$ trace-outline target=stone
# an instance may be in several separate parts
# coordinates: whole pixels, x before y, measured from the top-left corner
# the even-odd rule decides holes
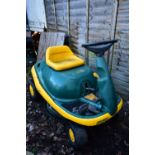
[[[34,155],[32,152],[26,151],[26,155]]]

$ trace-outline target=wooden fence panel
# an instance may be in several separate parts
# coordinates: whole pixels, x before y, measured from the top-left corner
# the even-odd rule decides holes
[[[110,1],[104,0],[95,0],[97,1],[90,0],[90,7],[89,12],[90,10],[89,23],[89,42],[96,42],[106,40],[110,40],[112,35],[113,21],[114,12],[115,6],[115,0],[108,0]],[[89,53],[89,56],[90,66],[95,66],[95,57],[96,57],[93,53]],[[106,61],[107,59],[107,55],[105,55]]]
[[[116,39],[118,39],[119,40],[117,44],[114,47],[114,55],[112,65],[112,76],[116,89],[118,93],[123,95],[126,98],[130,97],[129,96],[129,24],[129,0],[119,0],[119,4],[117,21],[116,32]]]
[[[56,0],[55,1],[55,8],[56,12],[57,24],[57,30],[59,31],[66,32],[67,34],[68,30],[68,25],[67,27],[68,23],[67,8],[67,0],[61,0],[61,2],[60,2]]]
[[[56,28],[56,17],[54,9],[54,0],[44,0],[45,5],[46,15],[47,27],[48,29],[52,29],[55,30]]]
[[[86,0],[45,0],[46,15],[47,21],[47,25],[48,31],[56,31],[55,28],[59,31],[63,32],[68,33],[68,24],[70,20],[70,46],[72,49],[74,51],[82,57],[85,58],[85,49],[81,47],[81,43],[82,44],[87,42],[87,32],[88,34],[88,42],[94,42],[113,39],[113,34],[115,26],[115,17],[117,0],[89,0],[89,13],[88,28],[87,25],[87,17]],[[129,50],[129,29],[128,25],[129,21],[129,0],[119,0],[118,14],[117,18],[116,33],[115,38],[119,40],[117,44],[114,47],[114,51],[112,65],[112,76],[117,92],[128,98],[129,88],[128,90],[129,82]],[[95,66],[95,55],[89,51],[89,62],[90,66]],[[112,58],[112,54],[110,52],[110,58]],[[109,55],[105,55],[106,60]],[[53,1],[55,6],[55,9],[53,6]],[[68,18],[68,11],[70,15]],[[68,4],[70,9],[68,10]]]

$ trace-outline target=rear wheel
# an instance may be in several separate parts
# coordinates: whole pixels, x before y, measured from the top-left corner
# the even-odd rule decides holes
[[[35,87],[33,80],[29,80],[28,83],[28,87],[30,94],[31,98],[35,100],[37,99],[39,95]]]
[[[88,141],[88,137],[86,129],[84,127],[74,124],[70,124],[67,129],[67,132],[69,140],[69,144],[73,146],[74,148],[78,148],[84,146]]]

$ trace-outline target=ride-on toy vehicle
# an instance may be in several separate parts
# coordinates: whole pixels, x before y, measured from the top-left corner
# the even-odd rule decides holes
[[[70,122],[70,126],[68,128],[69,141],[73,146],[78,147],[84,145],[87,141],[87,133],[84,126],[95,126],[103,123],[112,118],[115,114],[119,112],[122,107],[123,101],[120,96],[116,95],[109,71],[103,56],[106,51],[117,41],[114,40],[110,41],[105,41],[97,43],[87,44],[81,45],[88,50],[96,54],[96,70],[94,71],[84,63],[86,62],[72,53],[71,49],[67,46],[55,46],[47,48],[46,53],[45,60],[38,61],[31,69],[33,81],[29,83],[29,88],[32,99],[36,97],[38,92],[47,102],[47,108],[49,112],[53,114],[61,117]]]

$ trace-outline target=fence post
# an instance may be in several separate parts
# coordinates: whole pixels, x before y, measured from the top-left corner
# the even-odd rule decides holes
[[[70,0],[67,0],[67,11],[68,23],[68,35],[70,35]]]
[[[118,12],[119,4],[119,0],[116,0],[114,13],[113,24],[111,36],[111,39],[115,39],[116,31],[117,22]],[[114,51],[114,46],[112,46],[110,50],[111,56],[110,61],[108,59],[108,61],[109,67],[110,65],[110,72],[112,72],[112,66]],[[109,64],[109,61],[111,63]]]
[[[45,0],[43,0],[43,6],[44,4],[43,8],[44,6],[45,16],[45,26],[44,24],[45,28],[44,26],[45,31],[47,28],[47,20],[46,9],[45,4]]]
[[[88,0],[86,0],[86,41],[89,42],[89,13],[90,1]],[[85,56],[86,62],[89,66],[89,55],[88,50],[85,49]]]
[[[53,0],[53,9],[55,21],[55,29],[57,32],[57,22],[56,11],[55,0]]]

